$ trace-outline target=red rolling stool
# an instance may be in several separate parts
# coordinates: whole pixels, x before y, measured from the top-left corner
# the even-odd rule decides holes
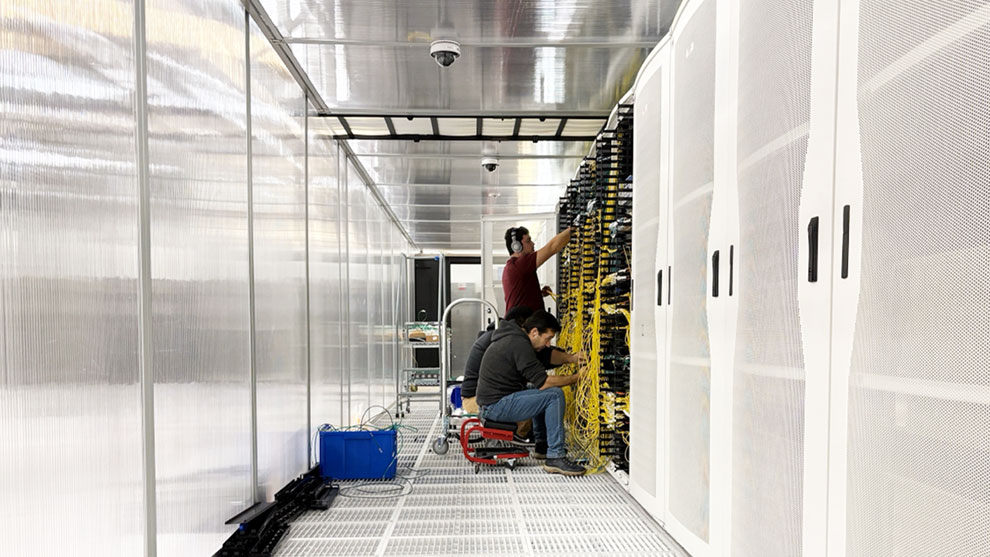
[[[513,422],[497,422],[490,420],[481,421],[477,416],[464,421],[461,425],[460,440],[464,456],[470,461],[475,463],[475,474],[480,471],[481,464],[497,465],[503,460],[511,471],[515,468],[517,459],[529,457],[529,452],[517,447],[480,447],[470,446],[470,435],[477,432],[482,439],[490,439],[509,442],[513,441],[513,435],[516,430],[517,424]]]

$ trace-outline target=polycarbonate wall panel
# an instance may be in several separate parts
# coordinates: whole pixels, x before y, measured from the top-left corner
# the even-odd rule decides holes
[[[988,185],[988,104],[990,26],[986,1],[862,0],[859,7],[858,119],[863,181],[861,215],[853,204],[850,226],[862,226],[861,274],[851,366],[848,421],[847,555],[854,556],[931,555],[948,556],[990,555],[990,436],[990,373],[990,339],[988,262],[990,258],[990,189]]]
[[[308,432],[307,421],[306,224],[306,181],[305,95],[253,20],[250,24],[252,168],[254,246],[255,346],[258,418],[257,429],[258,481],[261,495],[267,500],[273,500],[275,492],[308,468],[307,455]]]
[[[386,373],[385,390],[385,402],[386,406],[394,403],[396,392],[396,379],[398,372],[397,362],[399,341],[395,324],[399,322],[400,316],[398,304],[400,272],[396,254],[401,253],[400,241],[405,241],[393,222],[387,222],[387,238],[388,242],[385,255],[387,263],[387,272],[388,278],[386,296],[386,315],[384,335],[386,339],[385,362]]]
[[[390,294],[389,274],[387,252],[389,248],[390,238],[389,230],[391,223],[384,211],[379,208],[377,258],[380,276],[379,283],[379,317],[376,329],[379,365],[379,391],[377,403],[387,407],[389,400],[389,381],[391,377],[390,363],[387,359],[387,345],[389,341]]]
[[[371,340],[368,324],[368,298],[372,289],[369,283],[367,221],[370,210],[370,196],[366,187],[348,160],[346,187],[347,195],[348,259],[349,281],[348,287],[350,360],[349,365],[349,424],[356,424],[371,403],[371,379],[369,371],[369,352],[368,345]]]
[[[134,102],[133,12],[131,2],[43,3],[5,0],[0,10],[0,320],[0,538],[4,555],[61,555],[70,548],[74,555],[139,555],[143,546],[142,434],[139,379],[138,212]]]
[[[326,423],[340,426],[343,422],[344,371],[345,329],[343,320],[345,316],[343,305],[349,300],[343,275],[346,271],[341,256],[341,225],[340,221],[337,147],[330,141],[317,136],[326,132],[321,126],[319,118],[310,118],[308,151],[309,179],[310,291],[311,395],[312,427]]]
[[[369,338],[367,345],[368,355],[368,371],[370,395],[369,400],[369,405],[380,405],[382,400],[382,344],[379,334],[379,328],[384,315],[381,300],[383,274],[380,255],[382,245],[381,224],[382,216],[370,196],[368,196],[367,218],[365,224],[368,252],[368,278],[367,311],[366,315]]]
[[[673,59],[673,76],[672,245],[672,322],[669,389],[669,510],[679,522],[702,540],[707,541],[709,536],[710,406],[711,378],[707,309],[708,239],[712,206],[716,0],[699,0],[697,10],[675,36]]]
[[[738,316],[733,388],[732,556],[789,556],[802,554],[802,497],[804,474],[804,359],[798,302],[798,281],[803,279],[798,267],[800,233],[799,210],[810,113],[811,56],[813,0],[782,4],[768,0],[744,0],[739,7],[738,127],[736,131],[739,234],[737,261]]]
[[[157,493],[158,555],[205,555],[215,552],[232,531],[223,522],[252,503],[248,277],[248,201],[244,11],[238,3],[206,0],[150,0],[147,5],[151,218]]]

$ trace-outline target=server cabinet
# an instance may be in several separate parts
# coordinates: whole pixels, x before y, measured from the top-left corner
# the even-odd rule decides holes
[[[667,219],[666,211],[668,190],[666,180],[669,163],[665,150],[668,144],[663,133],[669,127],[665,117],[668,49],[664,43],[656,49],[644,66],[635,86],[633,179],[633,290],[630,389],[630,493],[656,518],[662,521],[664,466],[663,433],[665,429],[662,410],[665,390],[666,334],[665,291]]]
[[[713,167],[716,0],[701,0],[687,3],[673,30],[672,37],[671,173],[670,190],[671,200],[668,256],[672,270],[669,334],[670,343],[668,388],[666,397],[667,427],[666,441],[667,495],[666,526],[694,556],[708,555],[710,527],[710,419],[711,367],[707,302],[708,268],[707,253],[713,190]]]
[[[900,0],[844,0],[841,7],[837,116],[833,298],[831,443],[829,513],[829,554],[856,556],[929,555],[952,556],[990,555],[988,480],[990,413],[990,278],[990,198],[987,131],[990,127],[987,91],[990,84],[990,10],[985,2]]]
[[[726,367],[716,378],[724,388],[730,441],[725,483],[719,493],[728,535],[720,549],[725,556],[790,556],[802,554],[806,377],[805,330],[827,338],[827,313],[816,315],[814,323],[803,323],[799,292],[805,284],[825,283],[828,277],[819,277],[819,257],[813,256],[801,265],[802,253],[816,252],[820,229],[828,229],[828,205],[818,216],[801,218],[802,189],[809,146],[815,2],[804,0],[784,4],[761,0],[734,1],[720,53],[718,110],[725,112],[718,123],[717,182],[725,185],[715,193],[718,209],[725,208],[723,241],[709,249],[713,257],[717,251],[723,279],[713,305],[723,307],[722,324],[712,326],[722,332],[712,351],[723,350],[716,367]],[[816,371],[828,374],[826,364]]]

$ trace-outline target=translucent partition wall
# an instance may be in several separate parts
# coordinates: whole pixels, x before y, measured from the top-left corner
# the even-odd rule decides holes
[[[371,288],[369,283],[367,214],[370,208],[368,191],[349,160],[346,167],[347,240],[349,299],[349,349],[350,357],[348,371],[350,389],[348,423],[356,423],[371,403],[371,379],[369,375],[369,350],[368,345],[371,340],[368,323],[368,299]]]
[[[149,544],[162,556],[212,555],[235,530],[224,521],[272,494],[309,466],[307,446],[316,425],[355,423],[373,404],[388,405],[395,400],[395,298],[406,289],[402,254],[411,248],[353,168],[347,173],[324,121],[308,117],[305,95],[270,45],[236,0],[146,0],[145,25],[137,27],[134,3],[109,0],[55,4],[10,0],[0,7],[0,390],[0,537],[5,555],[140,555]],[[150,273],[141,269],[140,225],[150,227]],[[151,313],[142,324],[139,287],[151,284]],[[140,212],[139,195],[146,182],[151,196],[149,221]],[[151,348],[150,378],[142,376],[140,353],[146,342]],[[147,96],[138,88],[140,62],[147,66]],[[153,407],[153,422],[142,423],[143,412]],[[156,458],[144,467],[145,446]],[[147,137],[137,133],[147,113]],[[137,154],[147,138],[147,160]]]
[[[380,276],[378,292],[378,317],[376,325],[376,334],[379,368],[377,383],[378,398],[375,404],[386,405],[389,391],[389,363],[386,359],[386,344],[388,340],[388,322],[390,302],[389,287],[390,278],[387,267],[387,253],[391,239],[389,232],[391,225],[383,211],[379,211],[378,226],[378,235],[379,239],[376,258]]]
[[[381,300],[383,276],[380,256],[383,244],[382,240],[381,219],[377,213],[369,205],[364,225],[366,233],[367,258],[367,295],[365,301],[367,310],[366,319],[368,330],[368,340],[367,344],[368,364],[369,405],[380,405],[383,393],[381,389],[382,359],[381,341],[379,337],[379,325],[382,319],[382,311]],[[365,196],[369,203],[374,203],[369,196]]]
[[[143,546],[142,437],[140,422],[137,179],[134,112],[135,64],[132,49],[133,12],[131,2],[42,3],[5,0],[0,8],[0,283],[0,543],[4,555],[60,555],[71,547],[74,555],[140,555]]]
[[[255,23],[251,21],[249,34],[251,103],[253,220],[255,326],[255,362],[257,382],[257,428],[258,480],[262,497],[271,501],[276,491],[308,468],[307,382],[306,247],[306,97]]]
[[[345,421],[343,409],[345,389],[344,367],[346,355],[345,305],[349,299],[346,286],[346,261],[342,259],[342,228],[347,226],[341,223],[338,159],[336,146],[324,136],[330,132],[322,118],[310,117],[309,122],[308,162],[309,186],[310,299],[311,417],[311,426],[315,428],[324,423],[339,426]]]
[[[158,546],[160,555],[203,555],[213,552],[231,532],[223,522],[252,503],[251,474],[250,326],[248,256],[248,175],[245,61],[245,18],[243,9],[235,3],[200,0],[186,1],[154,0],[147,3],[150,177],[152,201],[152,268],[156,438]]]

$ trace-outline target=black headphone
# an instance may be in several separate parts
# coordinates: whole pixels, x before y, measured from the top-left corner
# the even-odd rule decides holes
[[[517,237],[517,228],[511,228],[511,243],[510,248],[513,253],[519,253],[523,251],[523,246],[521,242]]]

